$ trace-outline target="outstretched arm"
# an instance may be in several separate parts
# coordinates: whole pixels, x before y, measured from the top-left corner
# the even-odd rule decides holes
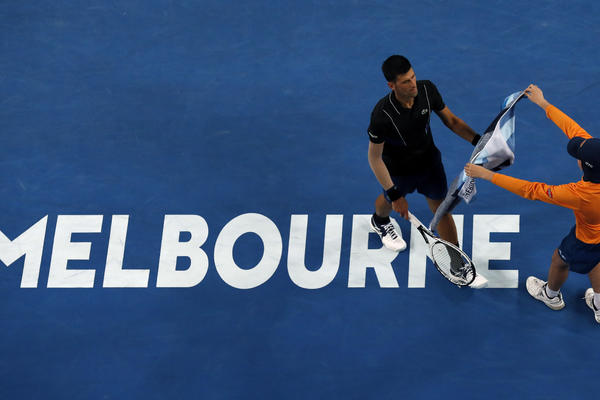
[[[535,104],[545,110],[547,117],[553,121],[570,139],[577,136],[587,138],[591,138],[591,136],[573,120],[559,109],[551,104],[544,98],[542,90],[535,85],[531,84],[525,91],[526,96]]]
[[[467,175],[473,178],[479,178],[484,179],[490,181],[492,180],[495,173],[481,166],[469,163],[467,163],[464,169]]]
[[[439,117],[446,126],[455,133],[462,138],[475,145],[481,136],[472,129],[461,119],[454,114],[448,107],[444,107],[440,112],[436,112]]]
[[[530,101],[537,105],[545,111],[551,104],[544,98],[542,90],[534,84],[530,84],[525,90],[525,94]]]
[[[560,185],[556,186],[538,182],[532,182],[508,176],[490,171],[483,167],[472,164],[466,164],[464,169],[466,174],[471,177],[484,179],[490,181],[496,185],[524,198],[531,200],[539,200],[548,203],[557,205],[571,209],[578,209],[581,205],[581,200],[573,184]]]

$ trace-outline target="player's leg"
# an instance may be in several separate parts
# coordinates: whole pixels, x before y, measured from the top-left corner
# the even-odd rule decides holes
[[[380,237],[384,246],[389,249],[395,251],[401,251],[405,250],[407,246],[406,242],[402,238],[401,230],[396,229],[389,217],[392,210],[391,200],[390,202],[382,193],[375,201],[375,212],[371,219],[371,227]]]
[[[447,213],[441,218],[437,227],[437,232],[441,238],[459,247],[456,227],[453,219],[450,213]],[[465,270],[463,264],[453,262],[451,266],[450,272],[456,276],[459,276],[468,272],[469,270]],[[427,202],[432,212],[434,215],[443,200],[437,200],[426,197]]]
[[[458,246],[457,230],[453,219],[451,214],[447,213],[441,218],[439,223],[437,227],[437,231],[440,237],[445,240]],[[426,197],[427,202],[431,211],[434,214],[444,199],[437,200]]]
[[[528,277],[526,281],[526,289],[531,296],[547,305],[550,309],[557,310],[563,309],[565,305],[560,289],[568,277],[569,271],[569,265],[562,255],[561,249],[565,249],[565,240],[553,254],[550,267],[548,273],[548,280],[547,282],[533,276]]]
[[[588,276],[589,278],[594,292],[600,295],[600,263],[599,263],[589,272]],[[596,304],[600,307],[600,302],[599,300]]]
[[[388,202],[383,194],[380,194],[375,201],[375,216],[386,219],[385,218],[389,217],[390,214],[392,210],[392,205]]]
[[[556,295],[555,292],[558,292],[568,277],[569,273],[569,266],[560,256],[557,248],[553,254],[548,274],[548,278],[547,285],[549,290],[547,292],[552,295]]]
[[[427,172],[420,177],[417,186],[417,191],[425,196],[429,207],[434,215],[445,198],[447,193],[447,183],[445,171],[441,159],[441,155],[438,155],[435,159]],[[436,229],[440,237],[445,240],[458,246],[458,241],[456,227],[450,212],[442,217]]]

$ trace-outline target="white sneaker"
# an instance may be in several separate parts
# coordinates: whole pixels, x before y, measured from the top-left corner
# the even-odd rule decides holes
[[[471,288],[476,289],[480,289],[484,288],[488,286],[488,280],[484,276],[479,273],[477,273],[474,280],[473,281],[469,286]]]
[[[405,250],[407,246],[406,242],[402,238],[401,233],[396,230],[393,224],[391,218],[389,223],[385,224],[377,224],[372,216],[371,221],[371,227],[380,237],[384,246],[389,249],[398,252]]]
[[[529,294],[536,299],[543,302],[545,304],[550,308],[554,310],[559,310],[565,307],[565,304],[561,292],[556,296],[552,298],[548,297],[545,289],[547,285],[546,281],[544,281],[532,276],[529,276],[526,281],[526,287]]]
[[[585,300],[588,307],[594,311],[595,319],[599,324],[600,322],[600,310],[596,308],[593,301],[594,299],[594,293],[592,288],[588,288],[585,293]]]

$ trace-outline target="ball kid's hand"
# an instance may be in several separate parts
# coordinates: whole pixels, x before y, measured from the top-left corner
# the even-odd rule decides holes
[[[468,162],[465,166],[464,170],[467,176],[474,178],[480,178],[488,180],[491,180],[495,172],[490,171],[484,167],[469,163]]]

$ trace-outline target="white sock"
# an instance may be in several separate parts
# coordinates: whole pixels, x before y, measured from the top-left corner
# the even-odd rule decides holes
[[[559,291],[555,291],[550,289],[548,285],[546,284],[545,288],[546,294],[549,298],[553,298],[559,295]]]
[[[600,310],[600,293],[598,293],[594,292],[594,297],[593,302],[596,309]]]

